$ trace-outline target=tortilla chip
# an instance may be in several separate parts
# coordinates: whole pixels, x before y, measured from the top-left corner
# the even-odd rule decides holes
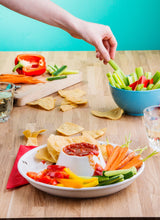
[[[47,147],[43,147],[45,148],[40,148],[42,149],[38,150],[35,156],[36,160],[37,159],[48,161],[54,163],[56,162],[51,156],[48,151],[48,148]]]
[[[99,146],[99,145],[98,141],[88,134],[87,133],[81,136],[78,136],[72,137],[72,142],[75,143],[79,143],[84,142],[92,144]]]
[[[84,98],[73,96],[67,96],[66,99],[71,102],[76,104],[80,104],[78,105],[83,104],[85,104],[89,101],[85,98]]]
[[[58,157],[62,147],[63,147],[71,143],[72,141],[69,139],[65,137],[51,134],[48,139],[47,144],[47,148],[49,153],[54,161],[57,161]]]
[[[28,139],[26,145],[27,146],[38,146],[37,138],[35,137],[28,137]]]
[[[106,148],[106,144],[100,144],[100,147],[99,145],[103,158],[106,163],[108,159]]]
[[[42,130],[32,132],[31,136],[34,137],[36,137],[41,133],[47,130],[45,129],[40,129]]]
[[[32,132],[29,130],[25,130],[23,133],[26,138],[31,137],[32,136]]]
[[[39,134],[47,130],[44,129],[42,129],[38,131],[31,132],[31,130],[25,130],[23,133],[24,135],[27,139],[27,144],[25,145],[30,146],[28,145],[33,146],[38,146],[38,143],[37,138]]]
[[[52,97],[47,97],[40,99],[26,104],[31,105],[39,106],[44,109],[47,110],[51,110],[55,108],[55,101],[57,100]]]
[[[64,112],[70,110],[74,109],[72,108],[77,108],[79,106],[75,104],[68,104],[66,105],[62,105],[60,106],[60,110]]]
[[[117,108],[106,112],[95,111],[91,111],[91,113],[95,116],[104,118],[108,118],[114,120],[120,119],[124,111],[122,110],[124,109]]]
[[[66,98],[62,100],[64,101],[61,102],[61,106],[64,105],[68,105],[72,104],[72,102],[68,100]]]
[[[66,136],[70,136],[78,133],[82,131],[84,128],[76,124],[68,122],[67,122],[63,124],[57,129],[58,132]]]
[[[89,131],[86,130],[82,132],[82,135],[88,134],[94,138],[96,139],[104,135],[106,131],[106,128],[102,128],[104,129],[94,130],[87,130]]]
[[[97,140],[87,134],[86,134],[83,136],[68,137],[56,135],[51,134],[48,139],[47,144],[47,148],[48,152],[51,156],[53,160],[53,161],[57,162],[57,160],[59,156],[61,149],[66,146],[72,143],[79,143],[84,142],[92,144],[99,146],[99,144]]]
[[[59,90],[58,92],[61,97],[69,97],[67,96],[81,97],[86,94],[86,92],[80,89],[75,89],[71,90]]]

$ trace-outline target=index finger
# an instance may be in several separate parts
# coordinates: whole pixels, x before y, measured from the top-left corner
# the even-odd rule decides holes
[[[117,42],[114,36],[112,35],[113,36],[109,39],[108,40],[108,41],[110,45],[110,55],[111,59],[114,59],[115,57],[116,50],[117,46]]]

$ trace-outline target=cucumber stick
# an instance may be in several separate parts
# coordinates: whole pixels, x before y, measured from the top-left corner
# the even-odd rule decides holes
[[[121,173],[120,175],[114,176],[110,178],[108,179],[110,180],[106,180],[99,183],[98,186],[110,185],[111,184],[116,183],[120,181],[123,181],[124,179],[124,177]]]
[[[64,65],[62,66],[57,70],[52,73],[53,76],[57,76],[64,71],[67,67],[67,65]]]
[[[67,76],[65,75],[61,75],[63,76],[57,76],[49,77],[48,76],[47,81],[51,81],[56,80],[67,78]]]
[[[130,167],[132,168],[119,170],[108,171],[104,171],[103,174],[104,176],[108,176],[109,177],[122,174],[123,175],[127,173],[132,172],[134,173],[134,176],[137,172],[137,169],[134,167]]]

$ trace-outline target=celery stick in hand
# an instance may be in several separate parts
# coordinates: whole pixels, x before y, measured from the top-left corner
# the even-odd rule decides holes
[[[109,63],[111,66],[115,71],[119,71],[119,75],[121,75],[121,77],[125,83],[126,86],[128,86],[128,80],[126,76],[120,68],[115,62],[114,60],[110,59]]]

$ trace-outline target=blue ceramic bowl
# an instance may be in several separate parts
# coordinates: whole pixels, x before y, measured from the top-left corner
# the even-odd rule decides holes
[[[133,91],[121,89],[116,88],[110,85],[110,82],[109,84],[110,90],[113,98],[116,104],[122,109],[123,109],[126,114],[136,116],[141,116],[143,115],[143,111],[146,107],[156,105],[160,105],[160,89],[151,90],[145,91]]]

